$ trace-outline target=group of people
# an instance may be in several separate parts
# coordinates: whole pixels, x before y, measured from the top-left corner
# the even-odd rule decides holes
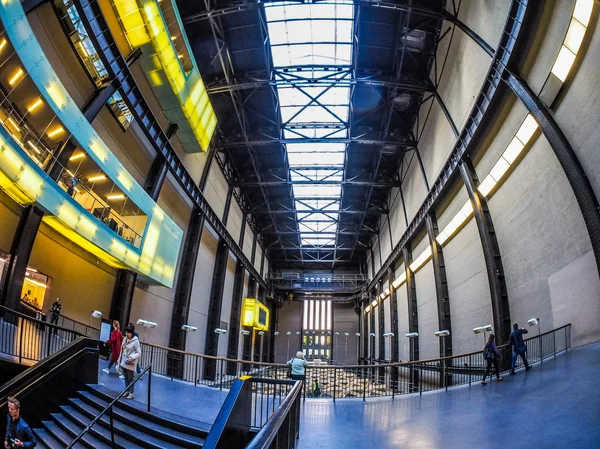
[[[519,326],[516,322],[513,326],[513,330],[509,337],[509,341],[512,348],[512,359],[510,375],[515,375],[515,367],[518,356],[523,360],[527,372],[532,368],[528,363],[526,356],[527,347],[523,339],[523,334],[527,334],[528,330],[524,328],[519,328]],[[486,369],[481,384],[485,385],[487,384],[486,379],[488,375],[492,376],[492,366],[494,369],[497,381],[503,381],[503,377],[500,376],[499,371],[499,361],[503,358],[497,347],[494,334],[490,334],[483,353],[487,363]]]
[[[109,339],[104,343],[111,348],[108,367],[103,369],[104,373],[109,374],[112,367],[116,365],[116,368],[120,375],[125,380],[126,390],[124,397],[127,399],[134,399],[134,386],[133,381],[136,371],[139,375],[141,369],[138,362],[141,356],[141,346],[139,340],[139,336],[135,331],[135,326],[130,322],[125,329],[125,334],[124,338],[120,328],[120,324],[117,320],[113,320],[113,329]]]

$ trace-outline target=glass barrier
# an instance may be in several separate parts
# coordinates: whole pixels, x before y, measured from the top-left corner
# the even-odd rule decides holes
[[[25,71],[4,30],[0,27],[0,122],[29,157],[55,181],[71,197],[112,231],[137,248],[140,247],[147,221],[147,217],[101,169],[71,136],[53,111],[46,103],[34,83]]]

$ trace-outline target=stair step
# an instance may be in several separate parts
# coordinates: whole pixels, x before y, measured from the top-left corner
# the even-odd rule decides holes
[[[32,430],[36,439],[37,447],[42,447],[48,449],[64,449],[65,446],[61,445],[48,431],[42,428],[33,428]]]
[[[143,444],[139,445],[140,441],[129,439],[130,434],[126,428],[125,432],[120,432],[115,423],[115,443],[117,447],[122,447],[126,449],[140,449],[144,447],[151,448],[155,448],[156,446]],[[111,447],[111,437],[110,428],[105,428],[99,423],[97,423],[89,430],[88,435],[104,447]],[[69,420],[73,422],[82,429],[86,427],[93,419],[81,413],[72,407],[68,406],[60,406],[64,416],[67,415]]]
[[[61,448],[65,448],[71,443],[74,438],[70,436],[67,432],[54,421],[42,421],[43,429],[47,431],[55,440]],[[86,449],[88,448],[81,443],[74,444],[74,449]]]
[[[50,415],[55,423],[69,435],[71,441],[75,439],[88,423],[82,423],[73,419],[68,411],[61,413],[52,413]],[[105,448],[110,447],[105,443],[101,442],[98,438],[94,437],[93,429],[84,435],[80,441],[81,441],[84,446],[90,449],[94,449],[98,447]]]
[[[207,423],[194,420],[178,415],[154,408],[148,413],[145,405],[135,401],[120,401],[117,403],[119,408],[139,417],[146,418],[165,427],[181,432],[187,435],[196,436],[205,439],[212,426],[212,423]],[[87,385],[87,391],[93,395],[103,400],[107,404],[115,398],[119,394],[101,385]]]
[[[115,422],[120,422],[125,425],[146,433],[163,441],[168,441],[180,447],[195,449],[203,446],[205,439],[197,436],[189,435],[154,422],[124,410],[116,406],[113,410],[113,415]],[[80,397],[69,399],[70,404],[75,408],[89,417],[95,416],[107,406],[108,402],[97,397],[88,392],[78,392]],[[108,416],[106,416],[101,419],[108,427],[109,420]]]

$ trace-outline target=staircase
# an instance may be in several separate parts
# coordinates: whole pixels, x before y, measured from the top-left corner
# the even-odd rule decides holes
[[[150,414],[138,403],[120,399],[113,410],[113,417],[115,440],[115,447],[128,449],[147,448],[202,448],[211,425],[194,421],[175,415],[157,410],[152,410]],[[52,397],[65,395],[49,395],[36,411],[39,416],[44,416],[40,427],[33,429],[39,447],[51,449],[65,448],[116,396],[115,392],[98,385],[87,385],[83,391],[77,391],[75,397],[69,397],[64,404],[52,403]],[[74,447],[95,449],[100,448],[111,448],[110,414],[106,413]],[[182,409],[180,413],[186,413]]]

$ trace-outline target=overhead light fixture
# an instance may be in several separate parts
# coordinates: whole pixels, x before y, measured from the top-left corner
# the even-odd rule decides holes
[[[375,333],[374,332],[370,332],[372,333],[369,333],[370,338],[371,337],[375,337]]]
[[[96,318],[101,318],[103,315],[101,311],[95,310],[91,313],[91,317]]]
[[[262,330],[258,332],[258,335],[263,336],[264,334],[264,330],[263,332]]]
[[[185,324],[180,328],[184,331],[189,332],[193,332],[197,331],[197,327]]]
[[[0,41],[0,51],[2,51],[6,45],[7,44],[7,40],[5,38]]]
[[[412,264],[410,264],[410,270],[414,272],[415,272],[428,261],[432,254],[431,246],[429,244],[426,249],[414,260]]]
[[[22,68],[19,68],[8,81],[9,85],[13,86],[19,79],[23,76],[24,72]]]
[[[290,332],[289,330],[286,334],[289,336],[292,334],[291,330]]]
[[[357,332],[354,334],[358,337],[360,337],[361,334],[358,332]]]
[[[85,157],[86,155],[86,154],[82,152],[71,156],[69,159],[71,161],[78,160]]]
[[[279,334],[278,330],[277,332],[276,330],[273,334],[274,336],[278,336]]]
[[[415,338],[419,336],[418,332],[410,332],[412,333],[407,333],[405,336],[409,338]]]
[[[31,113],[43,104],[43,100],[40,98],[33,103],[26,109]]]
[[[183,55],[182,54],[178,54],[178,58],[181,59],[183,59]]]
[[[48,132],[47,136],[51,138],[52,138],[64,132],[64,129],[61,125],[53,130],[49,132]]]
[[[242,335],[246,336],[250,335],[250,331],[246,330],[240,330],[240,335]]]
[[[138,319],[136,323],[136,324],[146,328],[153,328],[157,327],[157,323],[149,320],[142,319]]]
[[[107,200],[120,200],[125,199],[125,196],[123,194],[120,194],[116,195],[111,195],[107,196]]]
[[[374,300],[371,304],[372,309],[373,308],[376,307],[378,302],[376,301],[378,300]]]
[[[387,332],[389,333],[385,333],[384,332],[383,337],[393,337],[394,335],[394,333],[392,332]]]
[[[227,330],[219,328],[216,328],[214,331],[214,333],[219,334],[226,334],[227,332]]]
[[[12,127],[19,131],[21,130],[17,123],[16,123],[12,117],[8,117],[5,121],[5,124],[7,120],[8,121]]]
[[[433,334],[437,337],[445,337],[450,335],[450,332],[447,330],[440,330],[442,331],[437,331]]]
[[[539,318],[531,318],[533,319],[529,319],[527,322],[529,326],[534,326],[538,324],[539,322]]]
[[[104,175],[99,175],[92,177],[88,178],[88,181],[93,182],[101,181],[106,179],[106,176]]]

